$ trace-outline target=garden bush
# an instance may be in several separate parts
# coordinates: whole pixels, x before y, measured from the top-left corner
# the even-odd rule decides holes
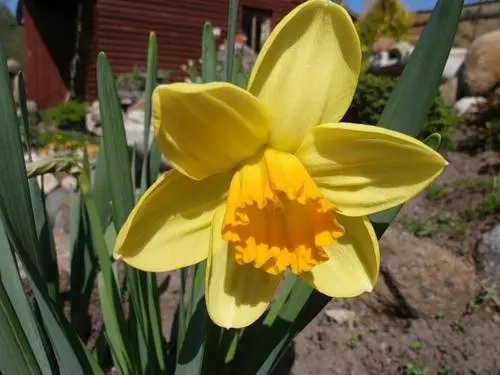
[[[85,130],[85,123],[84,123],[87,110],[86,104],[78,101],[68,101],[68,102],[59,104],[59,105],[53,108],[49,109],[42,113],[41,117],[44,122],[51,123],[63,129],[70,129]]]
[[[381,114],[385,107],[397,83],[397,78],[381,76],[377,76],[369,74],[361,74],[356,92],[350,107],[343,121],[365,124],[377,125]],[[442,137],[441,149],[453,149],[452,135],[454,127],[457,122],[457,118],[454,114],[451,106],[447,105],[439,94],[435,98],[427,115],[426,121],[423,125],[419,135],[419,139],[424,139],[431,134],[435,132],[439,133]],[[412,116],[409,112],[408,116]]]

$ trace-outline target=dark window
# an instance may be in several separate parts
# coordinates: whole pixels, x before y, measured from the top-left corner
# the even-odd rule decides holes
[[[246,44],[258,53],[269,35],[271,28],[271,23],[272,11],[269,10],[243,6],[242,17],[242,24],[243,30],[247,38]]]

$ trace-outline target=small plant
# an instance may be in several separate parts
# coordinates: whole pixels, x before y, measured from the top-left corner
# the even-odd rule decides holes
[[[500,213],[500,190],[496,190],[498,191],[493,191],[487,194],[484,198],[482,202],[477,206],[477,210],[480,217],[484,217],[488,215],[493,214]]]
[[[427,367],[419,365],[408,363],[410,364],[405,364],[403,368],[403,375],[427,375],[429,374],[429,370]]]
[[[460,321],[461,320],[455,319],[451,324],[451,326],[452,330],[456,331],[465,332],[465,329],[463,325]]]
[[[412,350],[417,353],[422,349],[424,345],[423,346],[423,342],[418,339],[412,343],[410,347],[411,349]]]
[[[444,364],[438,372],[438,375],[452,375],[453,373],[452,367],[448,364]]]
[[[358,332],[351,334],[348,340],[348,344],[349,348],[353,349],[357,347],[359,345],[363,338],[362,334]]]
[[[468,224],[466,222],[460,221],[456,221],[451,223],[450,224],[446,229],[446,232],[451,239],[456,239],[461,237],[466,234],[469,228]]]
[[[441,199],[443,197],[445,190],[442,186],[436,185],[431,185],[426,191],[428,200],[437,201]]]
[[[376,324],[372,324],[369,328],[369,332],[373,334],[378,334],[376,333],[380,332],[380,326]]]
[[[437,320],[441,320],[447,318],[449,315],[449,313],[445,312],[438,312],[435,316],[435,317]]]
[[[478,310],[491,296],[489,292],[487,291],[483,291],[476,296],[470,299],[467,304],[466,313],[471,314]]]
[[[54,124],[62,129],[73,129],[84,130],[85,128],[84,122],[87,111],[87,107],[85,103],[74,101],[69,101],[66,103],[62,103],[55,107],[47,110],[41,115],[43,121],[45,122]]]
[[[428,219],[427,220],[421,219],[412,219],[406,216],[404,216],[400,221],[403,228],[418,237],[431,237],[439,232],[439,228],[436,221]]]

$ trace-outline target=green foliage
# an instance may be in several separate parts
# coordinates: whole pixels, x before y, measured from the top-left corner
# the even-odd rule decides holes
[[[493,191],[489,193],[485,196],[483,200],[478,206],[478,214],[482,217],[492,214],[500,213],[500,192],[498,189],[497,191]]]
[[[407,363],[403,368],[403,375],[427,375],[429,374],[429,370],[427,367],[415,364]]]
[[[84,128],[84,124],[85,118],[87,112],[87,108],[86,104],[78,101],[69,101],[65,103],[62,103],[55,107],[47,110],[43,112],[41,116],[43,121],[48,123],[52,123],[61,128]]]
[[[495,151],[500,151],[500,100],[491,100],[479,107],[478,114],[474,118],[466,119],[464,126],[465,135],[458,145],[458,148],[472,153],[492,150]]]
[[[138,66],[134,66],[131,71],[123,73],[118,75],[116,81],[117,91],[139,91],[144,92],[146,89],[147,71]],[[170,71],[166,70],[158,70],[156,74],[155,84],[159,84],[165,82],[170,76]]]
[[[0,2],[0,43],[4,46],[6,57],[14,59],[21,63],[24,61],[24,31],[23,27],[16,24],[15,16],[11,14],[8,8]]]
[[[397,41],[404,39],[406,37],[413,22],[412,15],[406,9],[402,3],[398,0],[377,0],[373,6],[368,11],[360,20],[357,25],[361,40],[364,45],[369,47],[377,40],[382,37],[389,37]]]
[[[387,103],[397,84],[397,79],[389,77],[377,76],[370,74],[361,74],[356,92],[350,107],[345,117],[346,121],[357,123],[373,125],[377,124],[382,126],[386,124],[379,124],[380,117]],[[442,149],[449,149],[453,148],[452,134],[457,121],[451,107],[445,103],[439,94],[435,97],[427,114],[425,122],[421,128],[418,138],[423,140],[434,133],[439,133],[442,138],[441,145]]]

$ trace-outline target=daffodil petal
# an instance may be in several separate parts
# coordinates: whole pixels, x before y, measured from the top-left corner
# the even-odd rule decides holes
[[[309,272],[300,275],[303,280],[322,293],[329,296],[338,298],[353,297],[372,290],[376,283],[379,275],[380,261],[379,247],[377,239],[371,224],[367,217],[349,217],[338,215],[338,220],[345,229],[345,235],[326,249],[331,259],[315,267]]]
[[[324,124],[312,129],[298,151],[297,156],[302,162],[319,187],[321,191],[342,214],[349,216],[365,216],[401,204],[414,196],[427,187],[442,171],[447,163],[441,155],[419,141],[401,133],[374,126],[342,123],[338,124]]]
[[[262,270],[255,268],[250,264],[242,265],[237,264],[235,260],[235,252],[221,236],[222,223],[225,209],[218,209],[214,217],[212,232],[211,250],[208,258],[206,278],[206,304],[209,315],[213,322],[224,328],[241,328],[250,325],[262,315],[268,306],[281,280],[281,276],[270,275]]]
[[[159,86],[153,93],[153,122],[159,147],[169,162],[185,175],[198,180],[230,169],[259,151],[268,140],[269,111],[260,101],[244,90],[228,83],[217,82],[205,84],[196,84],[178,83]]]
[[[273,147],[283,151],[294,152],[301,143],[309,128],[322,123],[339,121],[348,109],[355,91],[360,70],[361,60],[360,42],[352,20],[343,7],[326,0],[310,0],[299,6],[286,16],[273,30],[258,57],[249,81],[248,90],[271,108],[275,116],[271,128],[270,142]]]
[[[114,251],[115,257],[119,257],[132,266],[146,271],[157,272],[173,270],[197,263],[208,256],[211,233],[211,222],[215,209],[223,203],[231,177],[229,174],[216,175],[202,181],[194,181],[174,170],[164,175],[153,184],[138,202],[119,232]]]

